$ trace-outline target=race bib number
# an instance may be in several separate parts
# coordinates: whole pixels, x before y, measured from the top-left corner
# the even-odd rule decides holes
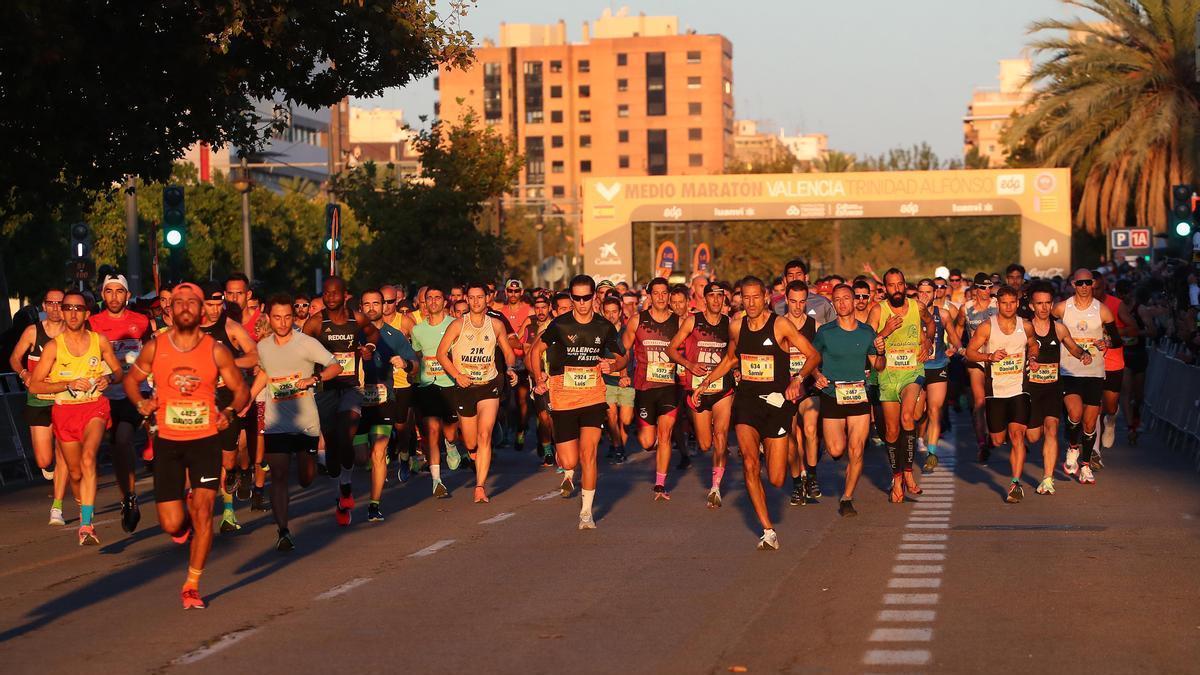
[[[578,390],[591,389],[596,387],[599,381],[599,371],[598,367],[574,367],[568,366],[564,368],[563,377],[563,385],[564,389],[573,390]]]
[[[807,356],[800,352],[795,351],[790,352],[789,361],[789,372],[790,376],[794,377],[799,374],[806,364],[807,360]]]
[[[387,386],[384,384],[368,384],[362,386],[360,389],[362,397],[362,404],[365,406],[377,406],[387,400]]]
[[[722,391],[721,383],[721,379],[711,382],[707,387],[702,390],[700,388],[705,376],[699,376],[693,375],[691,380],[692,384],[692,389],[698,391],[702,394],[714,394]]]
[[[210,428],[210,407],[208,403],[202,400],[182,399],[168,401],[166,405],[165,424],[166,429],[178,431],[196,431]]]
[[[473,385],[485,384],[490,381],[487,377],[490,366],[482,364],[460,364],[459,369],[462,374],[466,375]]]
[[[835,382],[835,396],[836,402],[840,405],[847,405],[867,402],[867,395],[864,381],[858,381],[856,382]]]
[[[298,383],[301,378],[300,374],[295,374],[285,377],[271,378],[268,383],[268,387],[272,400],[277,401],[291,400],[302,396],[307,390],[299,388]]]
[[[743,354],[740,359],[740,371],[742,380],[750,382],[773,382],[775,377],[774,368],[774,357],[770,355]]]
[[[342,372],[340,376],[356,375],[356,356],[355,352],[335,352],[333,355],[336,361],[342,368]]]
[[[646,378],[649,382],[670,384],[675,381],[674,377],[675,369],[673,364],[669,362],[649,362],[647,365]]]
[[[911,350],[897,350],[893,351],[888,351],[886,355],[886,367],[891,370],[912,370],[916,368],[917,363],[916,352]]]
[[[1059,363],[1046,363],[1048,364],[1039,363],[1037,368],[1030,371],[1029,376],[1030,383],[1047,384],[1057,382],[1059,378]]]
[[[1019,376],[1023,373],[1024,353],[1021,353],[1008,355],[1001,360],[992,364],[992,374],[993,378],[1000,377],[1006,377]]]
[[[435,356],[428,356],[424,358],[424,371],[426,378],[431,379],[441,376],[445,374],[444,368]]]

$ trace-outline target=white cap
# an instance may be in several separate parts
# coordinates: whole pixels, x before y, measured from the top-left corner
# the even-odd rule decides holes
[[[128,284],[125,276],[120,274],[114,275],[110,275],[106,276],[101,287],[102,289],[106,288],[111,284],[115,284],[120,286],[128,292],[129,290]]]

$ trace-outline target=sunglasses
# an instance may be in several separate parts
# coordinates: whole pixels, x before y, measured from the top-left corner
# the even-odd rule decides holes
[[[397,299],[396,298],[388,299],[384,298],[386,299],[383,299],[383,304],[391,305],[396,303]]]
[[[983,290],[987,290],[992,288],[993,284],[989,282],[990,283],[984,283],[976,285],[976,288],[979,289]]]
[[[43,302],[43,306],[50,307],[60,307],[62,303],[59,301],[49,301],[47,300]]]
[[[63,311],[72,312],[82,312],[87,311],[86,306],[78,304],[64,304],[60,306]]]
[[[948,288],[948,286],[944,284],[937,284],[939,285],[935,285],[935,289],[940,290],[944,290]]]
[[[1095,283],[1093,279],[1080,279],[1073,282],[1076,287],[1091,286]]]
[[[871,295],[869,293],[865,294],[855,294],[852,296],[856,299],[870,299]]]
[[[519,289],[515,289],[509,288],[511,289],[506,289],[506,293],[511,294],[520,294],[522,291]]]
[[[960,277],[951,277],[949,280],[950,282],[955,283],[961,282],[964,280]]]
[[[293,307],[296,308],[306,308],[310,307],[310,303],[294,303]]]
[[[594,296],[594,293],[587,293],[589,294],[582,295],[570,294],[570,296],[574,301],[581,302],[587,302],[592,300]]]

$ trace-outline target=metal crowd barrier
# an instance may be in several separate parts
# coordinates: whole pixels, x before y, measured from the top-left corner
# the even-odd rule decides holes
[[[1143,419],[1148,425],[1148,430],[1163,435],[1166,445],[1173,450],[1187,453],[1195,469],[1200,473],[1200,367],[1186,364],[1174,357],[1179,347],[1171,345],[1165,345],[1158,348],[1148,348],[1149,358],[1145,381]]]
[[[16,373],[0,373],[0,485],[6,484],[5,471],[15,467],[17,477],[23,475],[25,480],[32,480],[33,476],[29,454],[26,449],[32,447],[28,430],[22,416],[26,395],[25,389]]]

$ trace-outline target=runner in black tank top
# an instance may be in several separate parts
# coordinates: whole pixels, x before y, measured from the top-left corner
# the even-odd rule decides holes
[[[819,457],[819,438],[818,429],[820,416],[818,391],[811,376],[804,380],[804,389],[789,428],[789,442],[788,463],[793,483],[790,505],[806,505],[810,499],[815,500],[822,495],[816,479],[816,470]],[[806,313],[809,289],[803,280],[792,280],[787,286],[785,292],[786,313],[782,316],[796,327],[801,336],[811,343],[815,337],[817,326],[816,318]],[[794,346],[789,351],[789,373],[793,377],[802,371],[806,357]]]

